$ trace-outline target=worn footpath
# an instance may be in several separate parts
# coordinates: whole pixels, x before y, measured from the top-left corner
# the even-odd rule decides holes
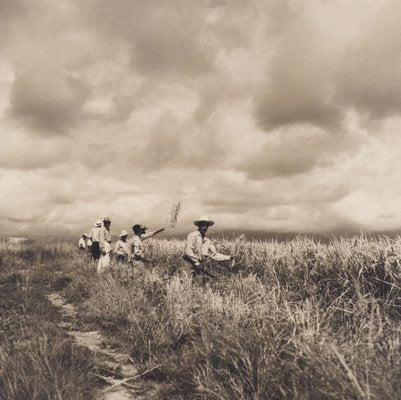
[[[118,352],[106,344],[106,340],[99,331],[82,331],[75,329],[77,314],[72,304],[67,303],[60,293],[54,292],[47,296],[48,300],[55,306],[59,308],[62,314],[63,320],[57,325],[66,331],[69,335],[73,337],[77,345],[86,348],[92,352],[101,367],[102,374],[96,374],[96,376],[104,381],[107,386],[99,392],[97,398],[100,400],[121,400],[136,399],[140,400],[151,399],[157,399],[159,388],[157,384],[143,381],[141,377],[158,367],[156,366],[140,374],[128,355]]]

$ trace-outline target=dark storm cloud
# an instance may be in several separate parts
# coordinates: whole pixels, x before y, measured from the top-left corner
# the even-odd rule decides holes
[[[10,40],[12,35],[10,33],[12,30],[14,22],[26,14],[26,11],[23,0],[0,0],[0,43],[6,42]]]
[[[88,23],[93,23],[97,30],[107,37],[107,40],[115,40],[124,44],[129,53],[132,64],[137,70],[146,75],[161,77],[174,76],[178,77],[202,75],[212,70],[212,59],[214,52],[207,44],[202,42],[200,32],[207,7],[205,2],[187,2],[183,1],[165,2],[148,0],[140,1],[119,0],[111,2],[104,0],[85,2],[84,9],[88,17]]]
[[[11,107],[10,112],[13,117],[22,121],[36,133],[44,135],[59,135],[68,133],[69,129],[76,126],[80,121],[82,114],[83,106],[89,95],[89,90],[87,86],[83,81],[68,74],[58,68],[49,66],[45,64],[28,69],[16,77],[12,86],[10,101]]]
[[[260,125],[266,130],[270,130],[278,127],[300,123],[308,123],[313,124],[327,128],[337,127],[341,121],[341,115],[336,106],[331,105],[329,100],[326,98],[320,85],[313,79],[309,82],[305,81],[301,82],[292,82],[285,76],[285,72],[280,69],[279,76],[272,75],[272,79],[273,83],[268,86],[267,90],[260,93],[256,98],[256,116]]]
[[[246,171],[251,179],[263,179],[270,176],[290,176],[303,173],[312,169],[321,162],[323,158],[315,138],[309,141],[306,137],[300,148],[301,140],[297,139],[286,138],[276,143],[267,143],[257,152],[247,159],[240,161],[239,170]]]
[[[270,49],[275,48],[270,62],[265,83],[255,97],[255,115],[260,126],[267,131],[278,127],[300,123],[313,124],[328,129],[337,128],[341,123],[341,114],[337,105],[333,102],[332,73],[330,54],[326,49],[327,45],[321,37],[317,23],[308,13],[308,8],[300,4],[290,7],[288,2],[282,2],[276,8],[276,20],[272,20],[268,26],[266,41]]]
[[[3,23],[5,23],[16,17],[22,15],[20,14],[25,14],[24,1],[22,0],[1,0],[0,3],[0,17]]]
[[[286,130],[280,130],[270,134],[266,139],[264,144],[250,154],[243,157],[235,163],[235,168],[240,171],[246,172],[249,179],[262,180],[269,177],[288,177],[307,173],[319,167],[327,167],[339,161],[343,157],[361,144],[361,139],[346,132],[333,135],[321,129],[300,125]]]
[[[285,2],[279,3],[276,9],[276,19],[268,23],[266,42],[270,50],[274,49],[268,65],[265,82],[255,97],[255,116],[259,125],[266,131],[299,123],[306,123],[321,127],[329,131],[335,131],[343,128],[344,117],[350,110],[354,110],[366,121],[379,121],[388,116],[401,115],[401,88],[395,83],[401,80],[401,26],[399,22],[401,17],[401,4],[394,0],[388,0],[376,8],[368,2],[366,11],[357,19],[346,16],[349,20],[348,25],[343,22],[341,13],[337,15],[332,5],[324,2],[295,3]],[[354,12],[359,9],[357,4],[354,8],[345,8],[343,12]],[[339,34],[333,35],[334,25],[337,21]],[[337,2],[338,8],[337,13],[344,6]]]
[[[245,183],[221,181],[221,179],[215,183],[216,190],[205,193],[203,201],[214,212],[221,212],[240,213],[252,210],[261,210],[266,208],[279,206],[300,205],[308,206],[318,203],[329,203],[342,199],[350,193],[350,187],[345,184],[329,184],[325,182],[309,182],[304,179],[298,179],[296,177],[283,180],[274,179],[270,180],[266,180],[253,185]]]
[[[166,112],[161,115],[156,123],[151,128],[147,143],[139,156],[142,160],[140,165],[143,169],[152,171],[164,168],[198,168],[209,169],[223,164],[225,157],[224,151],[229,150],[229,145],[220,139],[217,132],[207,126],[199,128],[185,122],[170,113]]]
[[[381,120],[386,117],[401,114],[401,87],[399,83],[401,79],[401,3],[397,1],[386,1],[378,11],[360,26],[362,33],[355,40],[349,43],[345,51],[343,64],[337,78],[339,83],[339,100],[358,111],[366,118],[373,120]]]

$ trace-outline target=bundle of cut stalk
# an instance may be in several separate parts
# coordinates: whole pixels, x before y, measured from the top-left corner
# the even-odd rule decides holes
[[[167,217],[166,228],[169,229],[173,228],[176,226],[179,212],[181,207],[181,202],[179,201],[175,201],[172,205],[170,210],[168,218]]]

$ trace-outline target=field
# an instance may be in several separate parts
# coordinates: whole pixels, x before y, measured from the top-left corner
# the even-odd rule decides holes
[[[217,241],[220,252],[235,254],[238,260],[234,267],[211,265],[210,270],[215,276],[205,287],[196,285],[180,273],[183,241],[148,240],[146,252],[150,261],[146,271],[130,271],[115,267],[109,274],[97,275],[86,254],[82,254],[71,244],[30,243],[11,246],[2,243],[0,251],[0,399],[98,399],[106,384],[99,378],[104,372],[95,355],[87,349],[77,346],[60,324],[61,314],[46,298],[49,293],[59,292],[78,310],[74,327],[83,331],[100,330],[109,346],[128,354],[143,376],[143,383],[157,383],[160,389],[156,395],[143,393],[141,398],[174,399],[314,399],[401,399],[401,274],[399,262],[401,255],[401,239],[361,237],[335,240],[326,244],[303,237],[284,243],[249,241],[242,239]]]

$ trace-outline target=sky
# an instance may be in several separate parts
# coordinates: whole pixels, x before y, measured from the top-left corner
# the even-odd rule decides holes
[[[180,200],[181,208],[175,233],[192,230],[192,221],[205,214],[214,220],[216,229],[279,232],[311,232],[396,230],[401,228],[401,2],[397,0],[194,0],[0,0],[0,235],[70,235],[88,231],[98,217],[110,216],[114,233],[140,222],[154,229],[165,225],[171,207]]]

